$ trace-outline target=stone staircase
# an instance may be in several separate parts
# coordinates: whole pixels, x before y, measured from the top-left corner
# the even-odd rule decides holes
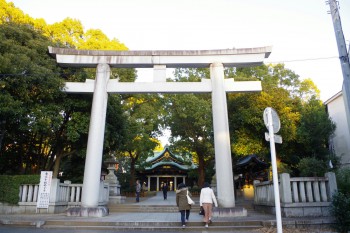
[[[59,221],[47,221],[42,228],[49,229],[58,229],[101,230],[126,231],[155,231],[162,232],[183,230],[188,231],[208,231],[221,232],[225,231],[236,232],[258,232],[263,226],[261,221],[253,220],[252,221],[230,222],[214,222],[206,229],[202,222],[188,222],[185,229],[182,229],[181,225],[177,222],[111,222],[89,221],[90,222],[82,221],[71,221],[67,222]]]
[[[112,213],[178,213],[178,207],[174,205],[140,205],[125,204],[121,205],[109,205],[109,212]],[[192,207],[191,212],[199,213],[199,205]]]
[[[42,228],[51,229],[68,229],[91,230],[126,231],[155,231],[159,232],[180,231],[192,231],[196,232],[201,231],[218,231],[223,232],[227,231],[234,232],[256,232],[263,227],[263,222],[259,220],[230,221],[226,220],[215,219],[208,229],[204,228],[204,224],[201,220],[201,216],[198,215],[199,211],[199,205],[195,205],[191,210],[190,221],[186,223],[186,227],[184,230],[179,222],[180,215],[179,215],[177,206],[173,205],[147,205],[127,203],[125,204],[117,204],[108,206],[111,215],[125,216],[122,221],[111,221],[111,219],[102,220],[100,219],[86,221],[82,219],[81,221],[77,220],[72,221],[52,220],[46,221]],[[156,221],[157,218],[165,215],[169,215],[171,220],[167,221]],[[128,219],[129,214],[133,216],[140,215],[145,216],[143,220]]]

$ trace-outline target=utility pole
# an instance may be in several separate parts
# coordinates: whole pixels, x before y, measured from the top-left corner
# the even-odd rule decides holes
[[[343,81],[342,92],[345,105],[347,122],[348,124],[348,129],[350,133],[350,73],[349,54],[346,48],[346,45],[342,29],[339,11],[339,6],[338,1],[334,0],[330,0],[325,3],[330,5],[330,13],[332,17],[333,25],[337,43],[339,56],[343,77]]]

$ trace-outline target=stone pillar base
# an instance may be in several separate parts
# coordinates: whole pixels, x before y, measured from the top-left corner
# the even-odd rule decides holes
[[[213,216],[216,217],[243,217],[247,216],[247,211],[245,208],[239,207],[226,208],[216,207],[217,208],[213,208]]]
[[[67,210],[67,216],[84,217],[103,217],[109,215],[109,211],[108,207],[102,206],[98,206],[100,207],[72,207]]]

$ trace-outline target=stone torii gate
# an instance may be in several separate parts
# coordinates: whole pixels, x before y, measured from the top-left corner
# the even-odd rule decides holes
[[[108,209],[98,206],[100,178],[105,127],[108,93],[211,93],[214,135],[215,159],[217,186],[217,197],[220,207],[227,208],[235,207],[235,202],[229,131],[227,108],[226,93],[231,92],[252,92],[261,91],[261,81],[236,82],[232,79],[224,79],[224,67],[244,67],[261,65],[271,52],[271,47],[215,50],[174,50],[152,51],[116,51],[82,50],[49,47],[49,52],[56,60],[59,65],[65,67],[82,67],[97,68],[95,80],[86,80],[85,83],[67,82],[64,91],[71,93],[93,93],[93,99],[90,123],[82,195],[82,203],[79,216],[104,216],[108,214]],[[210,67],[210,80],[205,79],[200,82],[166,82],[166,68],[179,68],[191,68]],[[110,79],[110,67],[117,68],[154,68],[153,82],[120,82],[116,79]]]

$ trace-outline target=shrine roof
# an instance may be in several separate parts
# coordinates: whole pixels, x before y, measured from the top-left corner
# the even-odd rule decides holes
[[[159,162],[154,164],[153,163],[151,167],[149,167],[145,168],[146,172],[148,170],[152,170],[160,166],[173,166],[178,168],[182,170],[186,170],[187,172],[187,170],[195,168],[193,165],[189,166],[190,165],[182,165],[172,161],[170,162]]]
[[[254,169],[261,170],[265,169],[269,167],[269,164],[258,158],[257,155],[252,154],[238,160],[234,168],[235,172],[238,173],[246,171],[250,169]]]
[[[150,163],[154,162],[159,159],[165,156],[169,156],[174,159],[177,160],[181,160],[181,162],[183,162],[182,159],[183,161],[182,157],[178,156],[174,154],[170,151],[168,146],[165,146],[163,150],[159,152],[154,152],[154,155],[152,157],[148,157],[145,161]]]
[[[176,167],[182,170],[187,170],[192,169],[197,167],[192,163],[189,165],[185,163],[186,159],[191,159],[189,155],[180,156],[175,154],[170,151],[168,146],[167,146],[160,152],[155,152],[153,156],[148,158],[147,158],[146,162],[152,164],[148,167],[144,169],[147,170],[151,170],[157,167],[167,165]]]

